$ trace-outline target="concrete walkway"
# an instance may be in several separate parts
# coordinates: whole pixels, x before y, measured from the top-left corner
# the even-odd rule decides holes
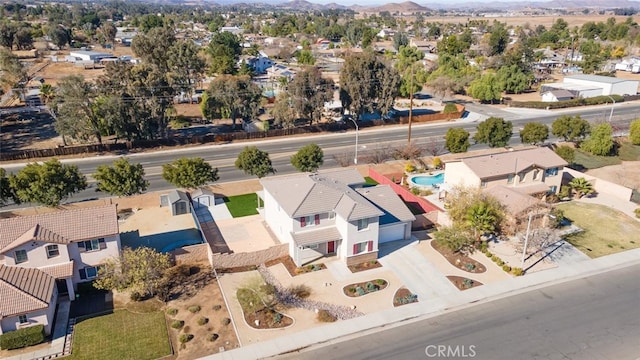
[[[432,298],[422,298],[420,302],[377,312],[354,319],[315,327],[311,329],[221,353],[205,357],[204,359],[256,359],[270,357],[281,353],[332,340],[347,340],[352,336],[361,336],[363,331],[377,331],[438,315],[445,311],[450,311],[469,306],[473,303],[494,300],[554,284],[565,282],[574,279],[632,265],[640,264],[640,248],[610,255],[588,261],[583,261],[563,266],[477,287],[464,291]]]
[[[3,358],[3,360],[16,360],[49,359],[58,357],[69,354],[71,349],[71,344],[67,342],[68,327],[67,326],[69,318],[70,302],[68,298],[65,297],[58,300],[58,307],[53,331],[52,340],[49,346],[46,348],[9,357]]]

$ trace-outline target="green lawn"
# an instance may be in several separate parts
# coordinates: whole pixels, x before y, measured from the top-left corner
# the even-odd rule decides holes
[[[67,359],[100,359],[105,360],[114,359],[118,360],[129,359],[156,359],[170,354],[171,352],[165,320],[163,312],[139,313],[133,313],[126,310],[116,310],[113,313],[83,320],[76,324],[74,332],[72,355]]]
[[[379,183],[375,180],[372,178],[367,176],[367,177],[364,178],[366,182],[365,184],[368,185],[378,185]]]
[[[257,208],[258,206],[257,200],[258,198],[256,193],[247,194],[225,197],[224,200],[226,204],[229,211],[234,218],[258,214]]]
[[[570,236],[566,240],[588,256],[594,258],[640,247],[640,239],[637,234],[640,234],[640,222],[619,211],[606,206],[595,204],[588,204],[577,202],[569,202],[556,206],[563,211],[565,216],[584,231]]]
[[[586,169],[593,169],[611,165],[621,164],[621,160],[616,156],[599,156],[593,155],[583,151],[576,149],[575,154],[574,164],[582,167]]]
[[[630,142],[622,142],[618,150],[618,155],[621,160],[626,161],[636,161],[640,160],[640,146],[631,144]]]

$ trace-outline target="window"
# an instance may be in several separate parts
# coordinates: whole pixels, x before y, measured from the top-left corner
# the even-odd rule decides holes
[[[357,220],[357,225],[358,231],[365,230],[367,229],[369,224],[368,219],[369,218],[363,218],[365,219],[361,219]]]
[[[18,320],[19,318],[19,324],[24,324],[28,323],[28,319],[26,314],[22,315],[19,315]]]
[[[318,249],[318,244],[310,244],[308,245],[303,245],[302,247],[303,251],[305,249]]]
[[[373,251],[373,241],[368,241],[359,243],[353,245],[353,254],[355,255],[360,254],[365,252],[369,252]]]
[[[545,170],[545,176],[554,176],[558,175],[558,168],[556,167],[554,168],[550,168]]]
[[[557,187],[558,186],[555,185],[551,186],[549,192],[553,194],[555,194],[557,191]]]
[[[328,217],[329,220],[331,220],[335,218],[335,213],[334,211],[330,211]]]
[[[533,180],[538,180],[538,177],[540,172],[537,168],[535,171],[534,169],[533,176]]]
[[[106,247],[106,246],[104,238],[99,238],[101,239],[96,239],[92,240],[79,242],[78,245],[79,251],[82,252],[96,251],[107,248]]]
[[[48,245],[46,248],[47,254],[47,258],[50,258],[55,257],[59,255],[59,252],[58,245],[52,244],[54,245]]]
[[[79,274],[81,279],[84,280],[96,278],[100,269],[100,268],[104,267],[101,265],[97,265],[99,266],[92,266],[86,267],[82,269],[79,269]]]
[[[481,181],[481,184],[480,184],[482,188],[486,188],[487,184],[487,182],[485,181]]]
[[[15,253],[15,262],[16,264],[23,263],[28,261],[27,253],[26,250],[16,250]]]
[[[320,224],[320,216],[321,215],[317,214],[313,216],[305,216],[300,218],[300,226],[302,227],[318,225]]]
[[[521,183],[525,181],[526,176],[524,172],[522,172],[518,174],[519,178],[519,182]]]
[[[514,176],[515,175],[512,174],[508,175],[507,183],[509,184],[513,184],[514,180]]]

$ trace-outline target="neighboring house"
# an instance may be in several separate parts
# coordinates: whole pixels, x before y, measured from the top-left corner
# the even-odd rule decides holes
[[[114,204],[97,207],[59,211],[49,213],[0,219],[0,265],[35,268],[55,278],[58,292],[62,294],[69,294],[69,298],[73,301],[78,283],[90,281],[96,277],[99,268],[106,258],[119,256],[121,247],[116,207]]]
[[[194,191],[190,193],[192,200],[194,208],[205,207],[211,207],[215,205],[215,196],[213,192],[207,188],[199,188]]]
[[[118,59],[113,54],[109,53],[105,53],[93,51],[83,50],[78,50],[76,51],[70,51],[69,56],[74,58],[80,61],[97,63],[104,59]]]
[[[178,190],[173,190],[167,194],[165,194],[160,196],[161,207],[169,206],[171,208],[171,212],[172,216],[186,214],[191,212],[191,202],[188,196],[185,192]]]
[[[55,312],[58,294],[54,277],[38,269],[15,266],[0,265],[0,334],[39,324],[43,324],[46,335],[50,335]]]
[[[552,90],[546,91],[542,93],[542,101],[545,102],[554,102],[570,100],[575,98],[575,97],[570,91],[563,89],[556,89]]]
[[[536,148],[463,158],[458,160],[446,162],[444,184],[450,188],[457,185],[481,188],[489,188],[495,186],[503,186],[512,188],[524,194],[549,193],[557,193],[561,184],[563,169],[569,164],[548,147],[536,147]]]
[[[263,191],[258,193],[265,205],[260,210],[267,224],[280,242],[289,244],[289,253],[294,262],[299,266],[327,255],[336,255],[350,265],[376,259],[378,254],[378,244],[386,242],[411,238],[411,222],[416,219],[395,192],[387,186],[364,187],[366,180],[354,169],[310,173],[261,180]]]
[[[640,59],[638,58],[633,57],[631,58],[625,59],[615,65],[615,70],[625,71],[635,73],[640,73]]]
[[[275,64],[273,60],[271,60],[267,54],[262,51],[260,51],[258,56],[245,58],[247,64],[254,72],[258,74],[262,74],[266,73],[268,69],[272,67]]]

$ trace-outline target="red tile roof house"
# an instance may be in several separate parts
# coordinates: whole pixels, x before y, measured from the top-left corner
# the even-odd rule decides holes
[[[386,242],[411,238],[411,222],[416,219],[395,192],[387,185],[364,187],[365,181],[356,169],[341,169],[337,170],[291,175],[260,180],[264,190],[258,193],[265,205],[259,209],[267,224],[280,242],[289,244],[289,253],[294,262],[299,266],[328,255],[335,255],[345,260],[348,266],[376,259],[378,254],[378,244]]]
[[[96,277],[98,268],[106,258],[119,256],[121,248],[116,205],[106,205],[100,207],[77,209],[27,216],[0,219],[0,264],[4,271],[21,271],[14,268],[23,268],[32,269],[34,274],[41,276],[42,286],[50,286],[47,279],[51,278],[55,287],[54,293],[68,294],[70,299],[74,299],[78,283],[90,281]],[[10,286],[25,296],[29,295],[44,302],[49,301],[48,293],[34,292],[29,282],[4,280],[2,284],[5,288]],[[29,308],[25,308],[24,314],[31,325],[30,317]],[[0,301],[4,305],[5,301],[3,296]],[[0,317],[9,316],[3,313]]]

